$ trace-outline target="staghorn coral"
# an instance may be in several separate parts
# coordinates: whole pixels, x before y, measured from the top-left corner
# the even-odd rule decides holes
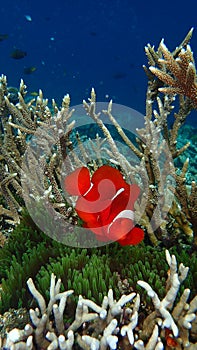
[[[186,179],[189,166],[188,160],[184,160],[182,169],[176,169],[177,160],[190,148],[189,142],[177,146],[177,140],[180,129],[192,109],[196,108],[195,99],[194,75],[195,67],[192,54],[188,44],[192,35],[191,31],[184,40],[171,55],[162,42],[157,51],[149,45],[145,48],[148,59],[148,67],[144,67],[148,77],[148,83],[144,127],[139,130],[136,140],[122,128],[113,114],[113,105],[111,101],[105,111],[97,112],[96,94],[92,88],[90,100],[83,102],[84,110],[99,128],[99,133],[105,140],[96,135],[97,128],[91,130],[95,139],[90,142],[91,146],[88,150],[83,143],[87,138],[84,134],[85,130],[81,129],[75,132],[75,125],[70,117],[78,117],[70,107],[70,97],[66,95],[59,109],[53,100],[51,110],[40,90],[38,98],[27,101],[26,96],[26,87],[22,81],[19,89],[18,100],[13,100],[10,95],[5,76],[1,76],[0,93],[0,106],[2,127],[0,165],[0,203],[1,225],[6,228],[15,225],[19,232],[10,236],[0,259],[0,274],[4,279],[2,284],[0,305],[3,312],[11,306],[18,307],[26,301],[28,307],[30,301],[25,288],[25,281],[31,276],[42,293],[46,306],[49,295],[50,274],[54,271],[57,276],[62,279],[65,289],[76,289],[78,285],[82,296],[79,301],[74,329],[67,332],[73,320],[67,313],[63,315],[69,324],[65,326],[65,335],[59,334],[58,328],[62,328],[62,306],[54,307],[53,313],[40,319],[41,311],[34,310],[34,327],[28,326],[23,330],[15,330],[9,333],[6,342],[15,348],[35,348],[35,338],[51,349],[56,347],[71,348],[75,340],[81,348],[106,348],[118,346],[123,349],[134,347],[138,349],[170,349],[170,340],[175,343],[178,349],[196,349],[196,322],[193,318],[196,311],[196,259],[195,250],[197,245],[196,220],[196,185],[193,180],[189,186]],[[136,221],[146,233],[145,240],[146,247],[142,246],[123,249],[114,244],[109,248],[101,248],[95,257],[93,250],[87,259],[87,253],[70,250],[45,237],[39,230],[28,235],[30,223],[22,229],[19,224],[23,216],[22,208],[31,198],[36,217],[40,218],[48,226],[46,211],[52,207],[65,221],[77,225],[81,224],[71,204],[68,204],[61,187],[61,169],[66,157],[70,161],[68,165],[70,172],[76,167],[87,166],[92,173],[105,163],[112,165],[122,173],[128,183],[136,181],[141,188],[142,195],[135,208]],[[158,245],[168,247],[177,246],[179,258],[187,265],[192,265],[187,279],[180,289],[176,279],[168,282],[165,291],[165,261]],[[37,156],[35,147],[23,169],[29,174],[30,198],[22,198],[21,165],[26,153],[28,143],[41,127],[45,132],[40,135],[38,147],[45,153]],[[141,305],[137,295],[127,302],[129,303],[121,306],[120,314],[111,319],[108,324],[98,317],[102,300],[108,300],[109,308],[105,309],[108,313],[124,291],[129,292],[140,291]],[[184,91],[185,82],[181,83],[180,75],[174,74],[171,68],[181,64],[186,55],[191,60],[186,75],[191,81],[188,91]],[[168,304],[165,297],[170,290],[175,292],[179,289],[177,306]],[[95,321],[83,323],[88,307],[93,307]],[[62,293],[52,277],[51,292],[53,296]],[[172,78],[168,82],[156,77],[157,69]],[[136,155],[134,159],[123,152],[117,140],[121,140],[126,145],[129,154]],[[102,120],[100,112],[104,113],[112,125],[105,124]],[[151,304],[151,298],[145,296],[147,290],[160,306]],[[174,324],[179,328],[180,339],[169,327],[175,329]],[[65,267],[74,270],[70,280],[69,273],[64,274]],[[144,281],[144,291],[136,284],[139,279]],[[174,116],[174,122],[170,128],[168,121],[169,116]],[[173,275],[177,273],[174,258],[171,258],[175,267],[169,274]],[[109,287],[112,287],[114,296],[110,293],[103,299]],[[188,303],[189,287],[194,301]],[[44,186],[35,188],[34,183],[35,179]],[[94,155],[93,161],[89,162],[89,151]],[[173,92],[167,86],[170,82],[174,84]],[[148,244],[154,245],[157,249],[150,250]],[[70,231],[70,242],[75,245]],[[131,264],[127,263],[127,257],[132,258]],[[81,259],[87,264],[87,269],[81,263]],[[76,144],[81,152],[74,151]],[[46,324],[49,332],[45,338]],[[46,207],[41,206],[44,198]],[[143,330],[150,327],[148,334]],[[96,274],[100,262],[102,266]],[[95,273],[95,281],[90,281]],[[12,291],[16,289],[16,299]],[[57,322],[57,328],[54,323],[54,316]],[[31,243],[33,235],[36,241]],[[106,263],[106,271],[102,268]],[[114,135],[114,129],[119,138]],[[63,300],[65,295],[59,295]],[[42,330],[36,332],[36,327]],[[57,238],[55,231],[53,238]],[[99,319],[99,326],[95,325]]]
[[[90,169],[96,170],[99,166],[107,162],[120,169],[126,178],[128,182],[137,181],[145,195],[136,203],[135,214],[137,223],[146,231],[150,243],[155,246],[162,244],[169,247],[178,242],[190,243],[193,236],[192,250],[196,250],[196,224],[197,213],[196,184],[193,180],[189,192],[185,180],[189,160],[186,160],[180,173],[174,166],[175,161],[189,146],[189,142],[177,150],[177,142],[178,132],[195,104],[191,102],[194,95],[194,80],[195,66],[191,51],[188,46],[193,31],[190,31],[184,40],[171,55],[162,42],[157,51],[149,43],[145,49],[148,59],[148,67],[144,67],[148,77],[148,84],[146,102],[146,112],[144,120],[144,127],[138,130],[138,137],[134,140],[128,136],[113,115],[113,105],[111,100],[106,110],[102,111],[110,121],[120,138],[128,148],[138,159],[138,163],[129,162],[127,156],[121,150],[113,137],[113,130],[102,121],[100,112],[96,112],[96,95],[93,88],[88,102],[83,101],[84,110],[97,125],[106,139],[105,143],[95,136],[95,140],[91,142],[91,152],[97,155],[97,160],[88,165]],[[21,216],[21,209],[25,204],[35,208],[35,219],[45,217],[46,209],[50,212],[51,204],[56,213],[60,214],[63,221],[78,225],[80,221],[73,209],[67,202],[61,187],[61,169],[65,158],[70,161],[70,171],[75,166],[87,166],[88,155],[83,143],[83,136],[73,132],[75,123],[69,121],[74,114],[74,110],[70,108],[70,97],[66,94],[59,109],[53,100],[51,110],[40,89],[38,98],[26,101],[26,85],[21,81],[18,94],[18,101],[15,105],[11,102],[6,77],[2,75],[0,85],[0,98],[1,120],[3,131],[1,142],[0,173],[0,194],[3,198],[3,203],[0,207],[0,212],[3,219],[2,225],[17,224]],[[36,132],[39,133],[39,128],[43,129],[38,146],[45,154],[45,158],[31,152],[22,172],[30,174],[27,185],[22,197],[21,172],[21,163],[25,154],[28,142]],[[193,92],[193,97],[188,97],[188,91],[184,90],[184,81],[181,90],[175,87],[173,92],[163,85],[162,79],[156,79],[155,75],[170,77],[169,84],[173,81],[180,84],[181,79],[179,66],[187,68],[187,62],[194,75],[184,72],[188,79],[194,79],[190,86]],[[168,125],[168,117],[174,115],[174,121],[170,129]],[[81,151],[80,155],[74,152],[76,143]],[[50,230],[49,217],[47,217],[45,225]],[[43,184],[40,188],[34,186],[35,182]],[[177,214],[177,210],[182,213],[181,222]],[[58,238],[58,232],[54,232],[54,238]],[[173,70],[177,71],[172,79]],[[177,105],[176,112],[172,109]],[[41,205],[45,201],[45,208]]]
[[[176,300],[180,285],[187,278],[188,268],[181,263],[178,268],[175,256],[166,251],[166,259],[169,266],[168,277],[166,283],[166,294],[162,300],[159,299],[157,294],[148,283],[139,280],[138,283],[141,287],[145,288],[152,300],[154,306],[152,310],[145,310],[140,300],[140,295],[133,292],[127,295],[122,295],[118,302],[114,299],[112,290],[104,297],[101,306],[88,299],[79,296],[74,318],[74,321],[69,324],[65,327],[63,316],[66,310],[68,297],[73,294],[73,290],[69,290],[65,292],[60,292],[61,280],[56,278],[54,274],[51,275],[50,294],[50,299],[48,304],[35,286],[31,277],[27,282],[29,290],[37,302],[38,308],[30,309],[30,315],[31,323],[26,325],[22,330],[15,328],[10,331],[5,339],[1,339],[1,345],[9,349],[34,349],[37,347],[44,349],[78,349],[77,343],[83,349],[127,349],[131,348],[136,349],[148,349],[155,350],[168,348],[168,335],[171,331],[171,337],[176,343],[176,348],[192,350],[196,348],[197,342],[195,328],[196,327],[197,297],[195,297],[189,302],[190,289],[184,289],[180,299]],[[146,315],[144,319],[139,318],[142,310]],[[54,319],[51,323],[51,315]]]
[[[190,99],[195,108],[197,108],[197,82],[195,64],[192,51],[190,45],[186,43],[188,43],[193,31],[193,27],[188,34],[187,38],[181,46],[172,53],[168,50],[162,39],[158,49],[162,54],[164,58],[158,58],[157,62],[160,68],[160,70],[154,66],[150,66],[149,69],[152,73],[158,77],[160,81],[161,81],[167,85],[166,87],[160,87],[159,91],[164,93],[168,95],[173,94],[177,94],[182,95]]]
[[[174,113],[175,120],[171,130],[167,130],[166,117],[163,113],[163,118],[158,120],[164,127],[164,137],[168,142],[173,158],[174,159],[185,151],[190,146],[189,142],[177,150],[176,146],[178,133],[180,128],[185,121],[187,116],[191,110],[197,108],[197,75],[192,51],[189,42],[192,36],[193,28],[192,28],[187,35],[183,42],[171,53],[167,48],[162,39],[157,51],[149,44],[146,48],[146,52],[149,62],[149,67],[144,67],[149,79],[150,93],[154,96],[153,100],[159,98],[158,96],[160,92],[164,94],[162,105],[169,104],[170,107],[169,101],[174,99],[178,96],[179,107],[178,111]],[[185,216],[185,221],[191,222],[194,235],[194,242],[193,246],[196,250],[196,239],[197,234],[196,230],[197,224],[196,220],[197,216],[197,194],[196,182],[192,180],[190,191],[188,191],[186,184],[186,173],[188,169],[189,159],[187,158],[183,165],[181,173],[175,172],[175,178],[176,182],[175,195],[180,205]],[[187,230],[189,233],[189,226],[187,225]],[[155,75],[159,79],[155,80]],[[157,112],[155,112],[155,114],[157,119]]]
[[[21,81],[18,94],[19,100],[15,106],[9,99],[9,90],[7,86],[7,78],[2,74],[0,81],[0,99],[1,121],[3,131],[1,143],[0,170],[0,193],[5,199],[7,206],[5,207],[1,205],[0,209],[0,213],[7,218],[6,220],[12,224],[17,224],[20,219],[20,215],[21,207],[24,206],[21,183],[21,166],[24,154],[27,148],[28,141],[39,127],[43,125],[49,125],[53,114],[58,111],[54,100],[53,103],[52,113],[48,106],[48,101],[43,98],[42,92],[40,89],[37,99],[32,99],[28,102],[25,102],[25,97],[27,93],[26,86],[22,79]],[[65,96],[62,102],[62,113],[65,114],[68,109],[69,101],[69,97]],[[64,135],[60,138],[59,142],[67,145],[68,134],[70,130],[68,126]],[[53,178],[51,171],[50,163],[48,166],[48,175],[51,182],[53,182]],[[56,192],[56,200],[64,202],[58,190]],[[64,207],[60,211],[66,215]],[[48,139],[46,139],[47,144]]]

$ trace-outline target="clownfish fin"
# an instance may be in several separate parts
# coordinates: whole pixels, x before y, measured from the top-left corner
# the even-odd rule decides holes
[[[66,177],[64,180],[64,187],[66,191],[67,192],[72,195],[80,196],[86,193],[89,189],[91,185],[90,180],[90,174],[88,168],[84,167],[79,167],[81,168],[78,168],[67,176]]]
[[[134,227],[130,232],[120,239],[118,240],[119,244],[123,246],[130,245],[136,245],[140,243],[144,238],[144,231],[140,228],[138,227]]]

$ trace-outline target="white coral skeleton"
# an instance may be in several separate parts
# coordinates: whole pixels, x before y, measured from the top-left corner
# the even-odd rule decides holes
[[[126,295],[122,295],[118,301],[115,300],[111,288],[104,298],[101,306],[88,299],[83,298],[80,294],[74,320],[67,330],[64,326],[63,317],[68,297],[75,291],[71,290],[60,293],[61,279],[56,280],[55,274],[51,274],[50,295],[50,300],[47,306],[45,300],[36,288],[31,278],[26,282],[31,293],[38,303],[38,308],[29,310],[32,325],[27,324],[23,330],[15,328],[8,333],[6,339],[0,339],[0,346],[11,350],[40,348],[50,350],[60,349],[61,350],[70,350],[75,349],[75,344],[77,344],[83,349],[97,350],[118,349],[120,339],[124,339],[126,344],[137,350],[160,350],[164,349],[165,343],[165,330],[169,329],[177,343],[177,349],[192,350],[197,349],[197,343],[191,343],[190,338],[190,331],[194,325],[196,328],[197,296],[192,300],[188,302],[190,292],[189,288],[184,290],[178,302],[176,299],[182,282],[186,279],[189,268],[184,266],[181,262],[178,268],[176,258],[173,254],[172,257],[166,249],[166,259],[169,266],[168,276],[166,284],[166,295],[161,301],[157,294],[147,282],[142,281],[138,281],[138,285],[145,289],[152,300],[154,309],[147,317],[148,322],[144,322],[143,325],[138,326],[138,315],[141,304],[139,294],[133,293]],[[84,334],[89,324],[96,330],[94,335]],[[145,331],[149,335],[146,341],[142,340],[142,335]],[[125,325],[122,321],[123,315],[127,315],[128,322]],[[53,314],[55,326],[52,326],[49,317]],[[84,331],[82,336],[80,333],[81,326]],[[149,329],[143,329],[147,323]]]

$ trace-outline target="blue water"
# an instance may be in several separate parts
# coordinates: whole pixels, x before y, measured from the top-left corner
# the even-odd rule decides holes
[[[21,78],[25,80],[29,91],[37,91],[40,87],[44,93],[44,97],[53,98],[60,102],[65,93],[69,93],[72,100],[72,105],[81,103],[83,98],[88,98],[92,85],[96,89],[98,101],[107,101],[112,98],[115,102],[126,105],[144,113],[145,109],[146,77],[141,65],[146,64],[144,46],[149,42],[157,47],[160,41],[164,36],[166,45],[172,50],[179,44],[191,27],[196,27],[197,0],[190,0],[186,2],[182,0],[151,1],[113,0],[94,1],[88,0],[70,0],[42,1],[8,0],[2,2],[0,10],[0,34],[9,34],[8,38],[0,43],[0,73],[8,75],[8,82],[10,86],[18,86]],[[27,55],[23,58],[18,60],[11,58],[10,53],[16,48],[26,51]],[[195,29],[191,43],[195,57],[197,54],[197,31]],[[24,74],[24,67],[35,66],[37,70],[30,75]],[[188,121],[195,123],[196,113]]]

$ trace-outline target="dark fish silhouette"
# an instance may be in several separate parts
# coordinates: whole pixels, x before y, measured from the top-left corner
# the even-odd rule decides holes
[[[15,49],[11,52],[10,56],[11,58],[16,59],[20,59],[24,58],[27,54],[26,52],[19,49]]]
[[[31,74],[35,71],[36,71],[37,68],[34,66],[28,66],[30,67],[25,67],[23,71],[24,71],[24,74]]]
[[[0,34],[0,42],[6,40],[8,38],[8,34]]]

